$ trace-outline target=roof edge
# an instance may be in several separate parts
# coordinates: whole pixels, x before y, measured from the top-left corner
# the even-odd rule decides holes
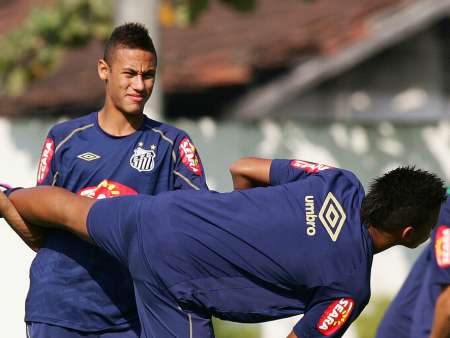
[[[437,20],[450,15],[450,0],[416,0],[411,3],[402,4],[380,12],[370,18],[366,23],[366,38],[351,45],[332,55],[315,57],[298,65],[287,74],[273,81],[254,90],[239,100],[229,110],[232,116],[238,118],[246,120],[252,120],[269,116],[273,109],[282,102],[298,95],[316,85],[348,70],[367,59],[381,50],[389,47],[427,27]]]

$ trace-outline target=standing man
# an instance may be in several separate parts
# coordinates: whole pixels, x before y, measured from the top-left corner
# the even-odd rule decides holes
[[[289,338],[307,338],[340,337],[368,303],[370,295],[370,276],[373,255],[396,245],[415,247],[427,239],[432,227],[436,222],[441,204],[445,198],[443,182],[433,174],[408,167],[398,168],[376,179],[367,195],[357,177],[349,171],[299,160],[268,160],[249,158],[236,162],[232,168],[234,187],[243,190],[226,193],[179,191],[154,196],[138,195],[96,201],[78,196],[59,188],[46,187],[18,190],[10,194],[11,201],[25,220],[33,224],[67,230],[97,245],[128,267],[134,283],[143,338],[212,338],[211,316],[238,322],[260,322],[304,313],[304,317],[294,326]],[[0,212],[15,229],[27,229],[26,225],[15,214],[15,209],[4,195],[0,193]]]
[[[438,221],[429,244],[416,261],[411,271],[399,292],[391,303],[380,324],[377,331],[377,338],[450,338],[450,197],[442,207]]]
[[[154,46],[146,28],[141,24],[129,23],[115,28],[106,44],[103,59],[98,61],[98,74],[105,84],[105,104],[100,110],[83,117],[58,124],[51,129],[45,141],[39,165],[37,179],[38,185],[49,185],[62,187],[79,195],[97,199],[127,195],[143,194],[154,195],[165,191],[183,189],[194,190],[207,189],[203,168],[193,143],[185,132],[172,126],[149,119],[143,113],[144,105],[151,96],[157,67],[157,56]],[[120,266],[116,260],[97,248],[66,232],[55,231],[48,233],[45,242],[32,263],[30,274],[30,288],[26,302],[26,319],[28,335],[32,338],[74,338],[79,337],[100,338],[135,338],[139,336],[139,325],[132,283],[128,270]]]

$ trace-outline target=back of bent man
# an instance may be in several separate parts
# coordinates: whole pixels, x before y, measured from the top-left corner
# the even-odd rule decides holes
[[[290,337],[340,337],[368,302],[370,291],[370,271],[374,250],[368,228],[362,225],[359,212],[364,196],[363,188],[358,180],[351,172],[301,161],[273,160],[270,166],[270,187],[238,191],[223,194],[208,192],[187,192],[167,193],[157,197],[143,196],[128,196],[95,202],[83,201],[58,191],[72,206],[63,210],[39,210],[35,207],[20,205],[20,191],[11,195],[25,219],[34,222],[56,222],[65,224],[74,231],[89,238],[128,267],[135,285],[137,302],[143,337],[214,337],[210,320],[211,315],[238,322],[257,322],[304,313],[304,317],[295,327]],[[87,215],[87,222],[69,214],[80,204],[89,205],[80,216]],[[47,204],[41,193],[32,190],[28,205],[34,194],[40,195],[41,203]]]

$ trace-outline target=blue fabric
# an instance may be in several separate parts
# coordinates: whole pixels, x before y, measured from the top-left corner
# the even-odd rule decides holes
[[[169,190],[186,189],[207,189],[201,164],[187,134],[180,130],[147,118],[141,129],[128,136],[116,137],[107,134],[99,127],[96,112],[87,116],[61,123],[52,128],[44,144],[42,155],[39,164],[38,183],[59,186],[84,196],[98,199],[139,193],[153,195]],[[88,332],[113,329],[120,330],[128,328],[138,320],[134,296],[133,285],[126,268],[120,265],[114,258],[95,247],[66,232],[55,231],[49,234],[43,247],[38,253],[32,264],[30,272],[30,288],[26,302],[26,321],[51,324]]]
[[[361,224],[359,212],[364,193],[362,186],[354,175],[347,170],[329,169],[311,173],[303,169],[292,167],[289,160],[276,160],[272,162],[270,175],[272,183],[281,185],[223,193],[186,191],[165,193],[155,197],[138,195],[99,201],[92,207],[88,217],[88,228],[90,236],[97,245],[128,266],[135,283],[141,324],[145,333],[156,325],[172,325],[173,321],[162,323],[154,317],[155,308],[148,289],[156,287],[163,290],[184,310],[240,322],[257,322],[305,313],[305,318],[296,325],[295,331],[299,337],[323,337],[317,328],[323,316],[334,302],[351,300],[351,313],[342,327],[329,337],[339,337],[367,304],[370,294],[370,271],[372,260],[372,243],[366,228]]]
[[[377,331],[376,338],[425,338],[430,336],[432,326],[435,304],[440,292],[442,285],[450,284],[450,267],[442,268],[437,264],[436,255],[436,237],[440,227],[450,225],[450,197],[442,206],[439,217],[438,222],[432,235],[431,240],[416,261],[411,271],[399,292],[391,303],[382,320]]]
[[[411,330],[413,314],[420,291],[422,285],[424,281],[424,277],[427,272],[430,263],[432,252],[432,245],[427,245],[414,264],[412,269],[402,286],[399,292],[389,306],[383,317],[383,318],[378,327],[376,337],[379,338],[394,338],[411,337]]]
[[[81,338],[79,337],[88,338],[138,338],[140,335],[140,330],[139,326],[124,330],[111,332],[112,331],[105,331],[94,333],[88,333],[66,328],[58,326],[55,326],[43,323],[32,322],[27,324],[27,338]]]

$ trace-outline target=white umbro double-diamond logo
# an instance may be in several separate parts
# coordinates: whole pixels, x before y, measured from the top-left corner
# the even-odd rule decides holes
[[[101,158],[102,157],[98,155],[91,152],[88,152],[81,154],[76,157],[89,162],[90,161],[96,160]]]
[[[336,241],[343,226],[345,222],[346,218],[346,214],[338,201],[334,195],[330,191],[326,197],[324,202],[321,208],[318,216],[322,224],[325,228],[333,241]]]

